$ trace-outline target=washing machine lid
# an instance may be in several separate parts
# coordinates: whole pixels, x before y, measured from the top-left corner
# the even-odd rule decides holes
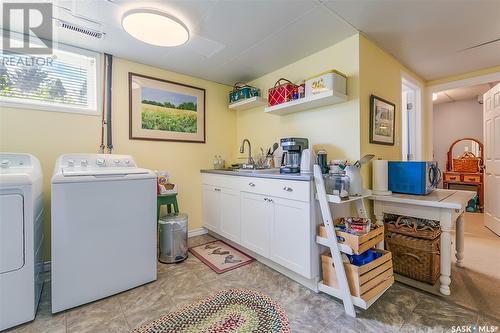
[[[147,169],[137,167],[133,158],[129,155],[105,154],[67,154],[61,156],[56,162],[55,172],[52,179],[52,183],[80,182],[110,180],[134,179],[151,178],[157,177],[154,173]]]
[[[150,170],[139,168],[111,168],[111,167],[99,169],[89,168],[91,169],[73,168],[68,168],[62,168],[62,174],[64,177],[85,176],[110,176],[123,175],[142,174],[146,174],[150,173]]]

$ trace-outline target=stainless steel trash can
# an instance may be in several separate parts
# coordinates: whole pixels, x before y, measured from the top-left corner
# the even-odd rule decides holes
[[[182,261],[186,259],[188,255],[187,237],[188,233],[188,214],[178,214],[176,215],[168,215],[160,218],[159,223],[160,252],[159,259],[161,263],[174,263]]]

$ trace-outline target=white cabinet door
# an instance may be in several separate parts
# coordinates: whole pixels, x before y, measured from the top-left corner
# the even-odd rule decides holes
[[[270,233],[273,221],[273,214],[274,214],[272,202],[269,201],[269,197],[261,195],[241,192],[241,245],[263,256],[268,257],[269,253]]]
[[[307,278],[311,278],[311,269],[310,265],[311,257],[311,249],[310,212],[308,203],[278,198],[270,198],[273,202],[274,212],[274,220],[272,227],[270,245],[270,259],[295,272]]]
[[[226,188],[222,188],[220,201],[221,209],[220,234],[225,237],[235,242],[239,243],[241,234],[240,213],[240,194],[239,190],[228,189]]]
[[[498,84],[487,92],[483,98],[484,103],[483,105],[484,111],[483,116],[484,146],[486,154],[485,153],[484,195],[485,199],[484,208],[484,222],[487,227],[500,236],[500,207],[499,203],[500,191],[500,84]]]
[[[221,210],[221,189],[217,187],[210,185],[203,184],[203,219],[204,227],[215,232],[220,232]]]

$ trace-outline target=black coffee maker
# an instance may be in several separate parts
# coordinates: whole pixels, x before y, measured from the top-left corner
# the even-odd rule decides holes
[[[283,152],[281,164],[280,169],[280,173],[300,173],[301,158],[303,150],[308,148],[308,139],[304,138],[282,138],[280,141]]]

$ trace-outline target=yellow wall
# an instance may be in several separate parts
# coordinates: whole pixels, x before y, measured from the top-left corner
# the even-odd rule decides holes
[[[227,94],[231,87],[116,58],[113,65],[113,140],[116,153],[133,155],[140,166],[152,169],[166,169],[171,172],[173,181],[179,186],[179,202],[181,210],[189,214],[190,229],[201,227],[201,180],[199,169],[211,168],[213,156],[221,154],[230,164],[244,137],[252,141],[253,155],[257,155],[260,147],[267,148],[282,137],[293,136],[308,137],[315,150],[322,148],[327,150],[329,159],[342,159],[357,160],[362,154],[371,153],[387,159],[399,159],[401,155],[401,145],[391,146],[374,145],[369,143],[369,94],[375,94],[396,104],[396,115],[397,143],[401,140],[400,107],[401,92],[400,71],[404,70],[423,83],[421,79],[403,67],[398,61],[361,35],[355,35],[330,47],[256,79],[252,84],[262,89],[265,95],[278,78],[283,77],[295,81],[335,68],[348,76],[348,102],[283,116],[265,114],[262,107],[243,111],[232,111],[227,108]],[[128,71],[206,88],[206,144],[128,140]],[[50,180],[55,159],[61,154],[75,152],[96,152],[99,145],[100,117],[62,113],[4,108],[0,112],[0,151],[30,152],[41,160],[44,175],[45,207],[45,233],[50,236]],[[369,168],[365,167],[363,171],[366,187],[371,183]],[[45,257],[49,258],[49,240],[45,249]],[[429,119],[423,119],[424,128]]]
[[[152,169],[168,169],[172,175],[172,179],[179,187],[179,201],[180,209],[189,215],[189,229],[201,227],[201,180],[199,169],[212,167],[213,155],[220,154],[225,157],[230,156],[236,140],[235,113],[227,109],[227,94],[231,87],[120,59],[115,57],[113,65],[113,142],[115,147],[114,154],[132,154],[140,166]],[[128,75],[129,71],[200,87],[206,89],[206,144],[128,140]],[[45,259],[50,259],[50,182],[56,158],[61,154],[79,152],[97,152],[100,142],[100,117],[74,114],[10,108],[3,108],[0,112],[0,151],[21,152],[30,152],[40,159],[44,173],[45,233],[47,235],[45,247]]]
[[[401,71],[404,71],[418,82],[424,87],[425,83],[421,78],[406,68],[397,60],[392,56],[384,51],[364,36],[360,34],[359,41],[359,51],[360,57],[359,61],[360,83],[360,129],[361,155],[370,154],[376,154],[375,158],[379,158],[389,160],[401,160],[401,138],[402,134],[401,115]],[[369,143],[370,101],[370,95],[372,94],[394,103],[396,107],[395,140],[395,146],[389,146]],[[364,181],[366,187],[371,188],[371,170],[369,166],[363,169]],[[421,100],[423,118],[422,123],[424,128],[427,120],[424,99],[424,91],[422,91],[422,102]],[[423,148],[427,147],[424,134],[423,143]],[[427,156],[427,152],[423,151],[423,156]]]
[[[294,82],[317,74],[327,70],[336,69],[348,76],[348,89],[349,100],[344,103],[282,116],[265,114],[262,107],[237,112],[237,139],[235,151],[243,139],[247,138],[251,141],[253,152],[257,154],[260,146],[265,150],[274,142],[279,142],[280,138],[290,136],[304,137],[308,138],[315,149],[323,148],[327,150],[329,159],[339,158],[355,159],[359,158],[359,109],[358,36],[356,35],[330,47],[261,77],[250,83],[261,89],[267,97],[267,89],[273,86],[276,80],[282,77],[286,78]]]

